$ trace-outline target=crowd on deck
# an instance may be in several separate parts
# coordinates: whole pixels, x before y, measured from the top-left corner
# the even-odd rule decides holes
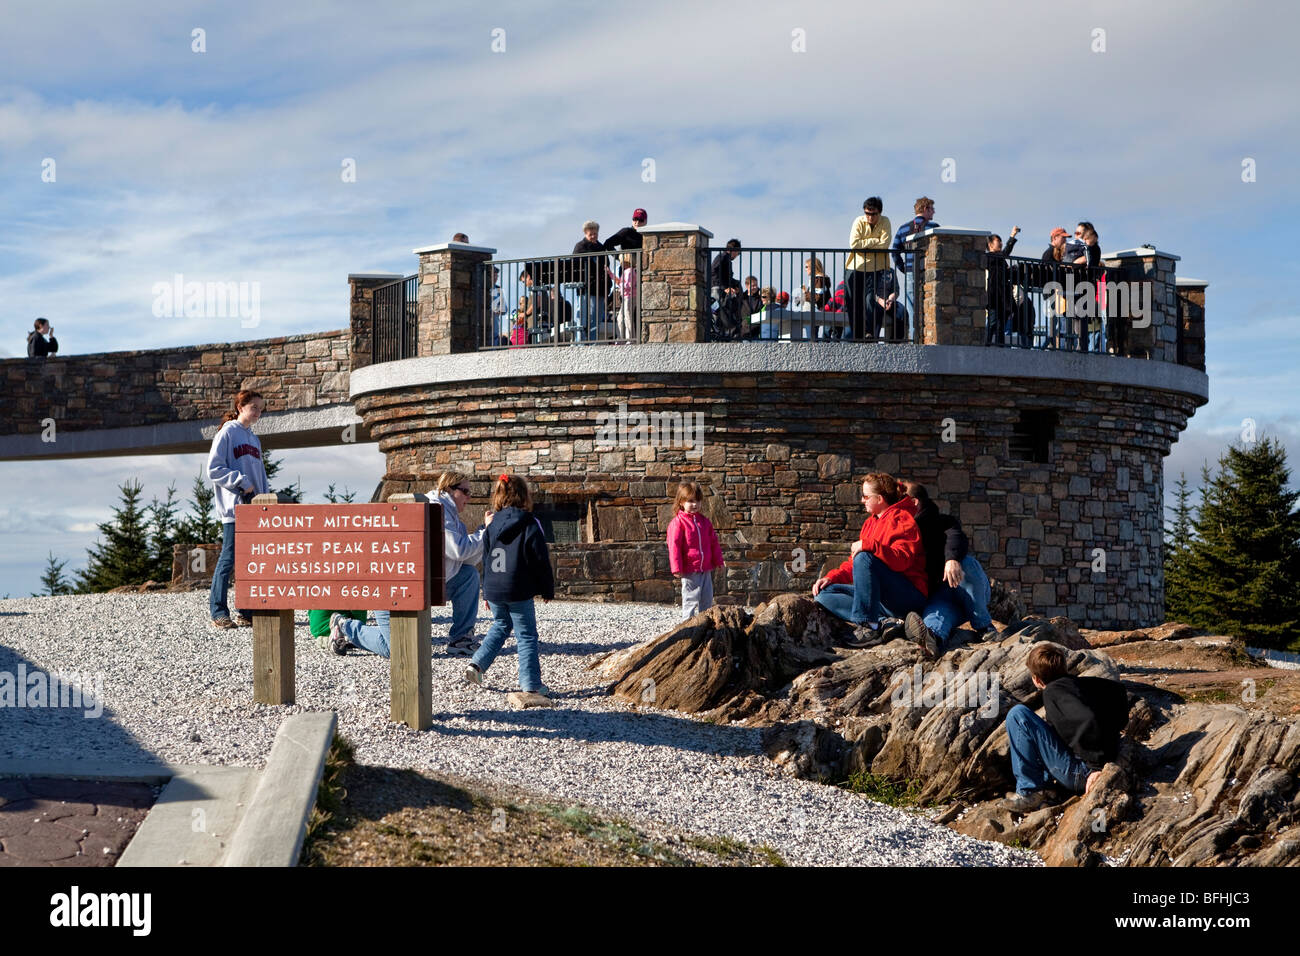
[[[709,263],[709,338],[715,341],[796,339],[834,341],[896,342],[914,340],[921,258],[907,241],[937,226],[934,199],[923,195],[913,202],[913,216],[895,230],[879,196],[871,196],[851,226],[847,250],[822,253],[782,250],[779,257],[798,256],[797,264],[773,257],[771,249],[750,259],[753,271],[741,277],[734,265],[745,251],[739,239],[731,238]],[[506,281],[519,293],[509,297],[502,291],[500,269],[493,270],[486,346],[517,348],[534,343],[640,342],[637,263],[630,253],[641,248],[647,211],[637,208],[630,224],[602,242],[598,222],[587,221],[570,257],[530,262]],[[1072,236],[1059,226],[1051,231],[1048,246],[1037,260],[1011,258],[1021,229],[1013,227],[1004,245],[1001,235],[988,236],[986,345],[1121,352],[1124,326],[1107,318],[1100,243],[1096,228],[1087,220],[1078,222]],[[1061,295],[1046,293],[1070,273],[1098,284],[1096,315],[1076,319]],[[799,276],[797,289],[778,288],[785,276]],[[780,276],[762,275],[764,259]],[[555,294],[558,286],[570,294]]]

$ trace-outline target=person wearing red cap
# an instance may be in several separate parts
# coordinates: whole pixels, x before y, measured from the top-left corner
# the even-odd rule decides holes
[[[619,250],[638,249],[642,248],[643,240],[638,230],[647,223],[647,215],[645,210],[637,207],[632,214],[633,225],[619,230],[607,239],[604,245],[606,250],[612,251]]]

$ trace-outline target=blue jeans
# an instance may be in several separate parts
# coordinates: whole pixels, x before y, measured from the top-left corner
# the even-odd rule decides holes
[[[495,603],[489,602],[494,620],[478,651],[472,656],[472,662],[482,671],[486,672],[499,653],[507,637],[513,631],[516,639],[520,688],[526,692],[539,692],[542,686],[538,650],[538,637],[536,625],[534,600],[530,599],[523,601]]]
[[[1072,753],[1061,738],[1048,724],[1025,705],[1017,704],[1007,713],[1006,724],[1010,746],[1010,753],[1017,793],[1025,793],[1046,788],[1053,778],[1072,793],[1083,793],[1090,770],[1086,763]]]
[[[477,569],[473,565],[464,564],[454,577],[446,583],[447,596],[452,605],[452,622],[449,641],[453,642],[460,639],[473,637],[478,617],[479,577]]]
[[[875,628],[883,617],[901,618],[911,611],[921,611],[925,605],[925,597],[904,575],[891,569],[880,559],[866,550],[858,552],[853,561],[853,584],[829,584],[816,595],[815,600],[836,616],[853,624],[866,624]]]
[[[213,620],[231,617],[227,601],[227,593],[233,576],[235,539],[235,522],[222,523],[222,547],[213,576],[209,602],[210,616]],[[247,617],[249,612],[240,610],[236,612]]]
[[[964,576],[962,584],[956,589],[942,582],[940,588],[928,601],[923,612],[924,622],[941,642],[945,642],[952,630],[968,621],[979,631],[992,627],[992,620],[988,610],[988,604],[991,597],[991,587],[983,568],[975,557],[968,553],[961,563]]]
[[[354,618],[346,618],[341,625],[341,631],[350,643],[371,653],[386,658],[390,658],[390,612],[385,610],[375,610],[376,626],[369,626]]]
[[[584,292],[578,296],[577,305],[578,328],[574,337],[576,341],[592,341],[598,338],[606,318],[606,303],[604,297],[594,293]]]

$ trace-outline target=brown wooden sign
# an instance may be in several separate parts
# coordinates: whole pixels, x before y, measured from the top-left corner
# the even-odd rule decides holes
[[[406,502],[398,503],[302,505],[292,504],[252,504],[235,507],[235,550],[236,606],[251,610],[299,609],[419,611],[444,602],[442,513],[439,503]]]

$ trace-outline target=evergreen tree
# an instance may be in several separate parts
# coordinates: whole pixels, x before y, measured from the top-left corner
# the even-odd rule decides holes
[[[1284,647],[1300,639],[1300,513],[1295,508],[1300,492],[1288,490],[1290,475],[1283,446],[1267,438],[1246,448],[1230,447],[1212,478],[1208,472],[1186,557],[1186,606],[1188,623],[1234,635],[1265,647]]]
[[[129,480],[119,486],[121,506],[114,509],[113,519],[97,526],[102,537],[88,552],[88,566],[78,576],[78,585],[81,591],[106,591],[122,585],[143,583],[149,578],[154,556],[151,550],[149,510],[140,506],[142,485],[137,480]]]
[[[152,556],[150,573],[148,579],[161,582],[170,582],[172,577],[173,553],[173,546],[179,540],[179,529],[176,515],[177,509],[175,485],[168,486],[166,499],[160,501],[155,495],[148,509],[149,519],[150,548]]]
[[[67,561],[57,561],[51,551],[48,556],[46,568],[42,576],[41,581],[44,590],[31,596],[56,596],[72,594],[74,590],[72,583],[63,576],[63,570]]]
[[[330,483],[324,496],[327,503],[354,503],[356,494],[345,486],[344,492],[336,492],[336,487],[334,483]]]
[[[1165,610],[1169,620],[1186,620],[1190,611],[1188,604],[1187,558],[1193,533],[1194,510],[1189,504],[1191,493],[1184,473],[1180,473],[1176,488],[1177,503],[1174,510],[1173,523],[1165,527],[1164,550],[1164,562]]]
[[[268,453],[264,458],[264,466],[269,486],[275,493],[288,496],[294,502],[301,503],[302,495],[300,484],[300,479],[293,484],[278,489],[273,487],[273,481],[283,465],[283,460],[272,458]]]
[[[221,523],[216,519],[215,504],[215,493],[212,486],[201,470],[194,480],[192,491],[191,511],[178,524],[176,541],[188,544],[216,543],[221,541],[222,537]]]

